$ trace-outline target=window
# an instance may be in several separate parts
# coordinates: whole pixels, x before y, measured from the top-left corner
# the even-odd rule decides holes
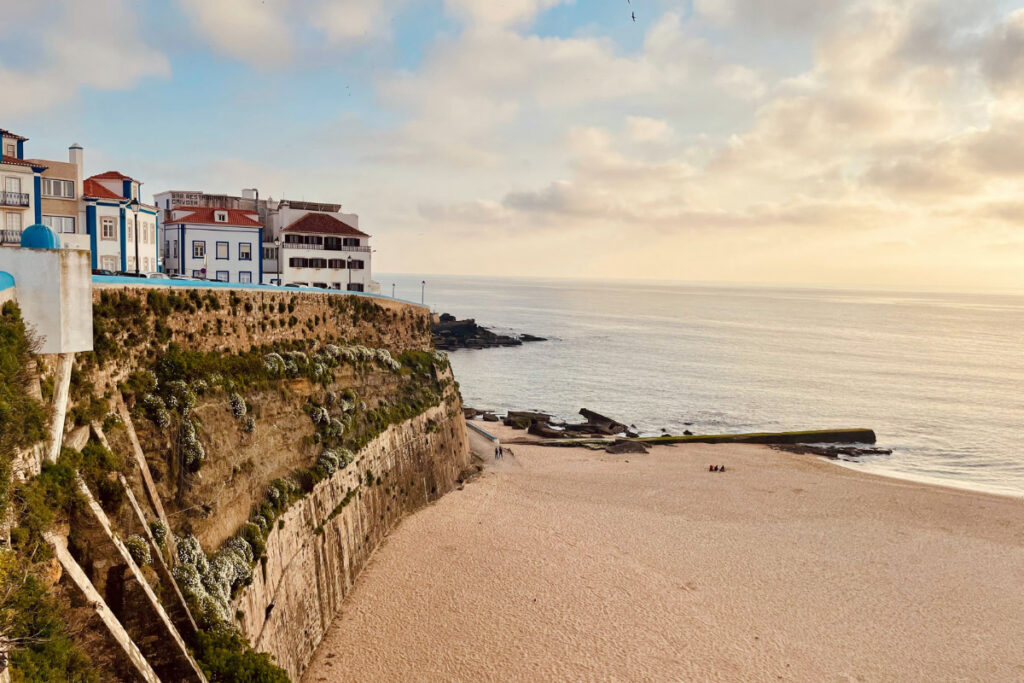
[[[249,243],[239,243],[239,260],[246,261],[252,261],[252,256],[251,252],[252,250],[252,245]]]
[[[115,271],[118,269],[118,256],[102,256],[100,259],[100,264],[101,268],[106,270]]]
[[[75,220],[73,217],[59,216],[50,216],[44,215],[42,218],[42,223],[53,230],[58,233],[75,233]]]
[[[240,271],[239,274],[239,283],[252,283],[252,276],[251,272],[247,271]]]
[[[165,259],[169,257],[170,251],[170,242],[165,240],[162,246],[161,255]]]
[[[216,280],[223,282],[229,282],[229,275],[228,271],[216,271]]]
[[[202,270],[193,270],[192,273],[192,277],[197,278],[203,278],[204,274]]]
[[[348,291],[353,291],[364,292],[364,285],[361,283],[348,283],[347,287]]]
[[[126,242],[134,242],[134,231],[133,227],[130,223],[126,215],[125,220],[125,238]]]
[[[193,249],[193,258],[201,259],[206,257],[206,252],[205,241],[193,241],[192,245]]]
[[[228,215],[226,211],[215,211],[214,214],[215,222],[227,222],[228,218]]]
[[[350,261],[349,266],[351,269],[355,269],[360,270],[364,268],[364,261],[354,259]]]
[[[6,230],[13,231],[20,231],[22,228],[22,217],[20,213],[10,212],[6,214]]]
[[[17,177],[5,177],[4,190],[9,193],[21,193],[21,179]]]
[[[12,156],[12,157],[16,156],[16,146],[13,144],[6,144],[4,154],[8,156]]]
[[[171,243],[171,254],[172,258],[177,259],[178,257],[178,243],[177,239],[173,239]]]
[[[116,223],[114,217],[101,217],[101,237],[105,240],[117,240],[116,229]]]
[[[324,240],[324,246],[326,250],[331,250],[333,251],[340,250],[342,246],[342,240],[338,238],[334,237],[326,237]]]
[[[74,181],[66,180],[43,178],[41,186],[42,195],[47,197],[75,199],[75,185]]]
[[[294,257],[289,259],[289,266],[298,268],[301,267],[307,267],[308,263],[308,259]]]
[[[225,260],[229,259],[229,242],[222,242],[218,241],[216,244],[216,259],[221,260]]]
[[[264,260],[277,260],[277,247],[263,247],[262,251]]]
[[[342,259],[330,259],[328,263],[329,263],[329,268],[336,269],[345,269],[345,261]]]
[[[360,246],[360,238],[343,238],[343,246]]]

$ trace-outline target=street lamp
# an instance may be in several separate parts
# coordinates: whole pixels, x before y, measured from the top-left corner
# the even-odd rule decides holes
[[[348,290],[351,291],[352,289],[351,284],[352,286],[352,257],[348,255],[347,259],[348,281]]]
[[[282,285],[282,273],[283,265],[282,261],[281,244],[282,241],[280,235],[274,238],[275,250],[275,254],[276,258],[278,275],[277,282],[278,287]]]
[[[130,200],[129,204],[134,216],[134,229],[135,251],[135,272],[137,276],[140,273],[139,258],[139,242],[138,219],[140,203],[137,197],[134,197]]]
[[[395,298],[395,283],[392,283],[392,298]]]
[[[424,279],[421,283],[421,305],[424,305],[425,299],[425,285],[426,283]]]

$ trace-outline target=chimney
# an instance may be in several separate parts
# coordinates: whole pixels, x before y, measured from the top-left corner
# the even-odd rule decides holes
[[[84,163],[83,156],[84,152],[82,146],[75,142],[69,149],[69,163],[73,164],[77,167],[76,174],[76,196],[81,196],[84,173]]]

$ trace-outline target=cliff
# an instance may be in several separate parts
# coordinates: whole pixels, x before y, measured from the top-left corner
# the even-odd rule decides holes
[[[470,464],[459,393],[446,358],[431,351],[427,309],[391,301],[335,294],[171,289],[141,286],[94,291],[94,351],[77,355],[66,378],[57,359],[39,358],[43,402],[60,401],[60,386],[68,386],[67,418],[57,429],[64,447],[56,464],[30,462],[42,449],[25,450],[27,486],[56,491],[48,521],[39,525],[18,509],[11,534],[15,549],[46,545],[49,590],[88,669],[102,680],[279,680],[300,675],[357,575],[383,537],[408,513],[451,490]]]

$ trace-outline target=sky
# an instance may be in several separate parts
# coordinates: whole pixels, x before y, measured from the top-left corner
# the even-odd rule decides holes
[[[262,196],[341,203],[373,237],[375,271],[508,276],[736,282],[1024,292],[1024,10],[1019,3],[985,0],[320,0],[0,0],[0,127],[28,136],[27,155],[62,160],[71,142],[84,145],[87,174],[118,170],[145,181],[144,193],[183,188],[238,194],[243,187],[259,187]]]

